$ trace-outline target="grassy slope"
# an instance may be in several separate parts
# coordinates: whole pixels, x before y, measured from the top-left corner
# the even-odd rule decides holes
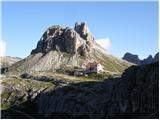
[[[79,66],[79,67],[91,59],[96,61],[100,63],[104,66],[106,75],[119,74],[121,74],[124,70],[124,69],[128,68],[131,64],[125,61],[114,57],[110,55],[108,55],[103,52],[99,50],[93,49],[93,51],[88,55],[90,56],[79,56],[78,54],[72,55],[73,54],[63,53],[64,52],[59,53],[55,51],[51,51],[51,52],[45,55],[41,54],[31,55],[24,59],[18,62],[9,68],[10,73],[15,74],[20,74],[27,71],[30,72],[34,69],[42,72],[47,71],[45,72],[52,71],[53,73],[53,70],[57,65],[60,66],[64,67],[65,69],[68,67],[74,68],[75,66]]]
[[[17,62],[22,59],[17,57],[3,56],[5,57],[0,57],[0,68],[8,67]]]
[[[124,70],[125,69],[129,67],[130,65],[131,67],[131,64],[123,60],[121,60],[110,55],[107,55],[101,52],[94,50],[92,55],[93,55],[92,57],[94,58],[105,67],[103,68],[110,73],[117,74],[121,74]]]
[[[1,110],[4,110],[8,108],[12,105],[14,104],[15,100],[17,100],[21,103],[25,102],[28,99],[24,96],[27,95],[29,90],[35,91],[39,90],[48,89],[48,90],[55,87],[54,86],[52,83],[48,82],[44,82],[36,81],[28,79],[25,79],[21,80],[23,79],[16,77],[8,77],[10,78],[5,77],[1,77],[0,82],[1,80],[1,86],[2,90],[1,97]]]

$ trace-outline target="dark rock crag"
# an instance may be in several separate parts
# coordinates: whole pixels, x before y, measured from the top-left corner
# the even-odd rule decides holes
[[[122,59],[127,60],[128,61],[139,65],[140,64],[140,60],[138,56],[139,55],[134,55],[130,53],[127,52],[123,57]]]
[[[139,65],[143,65],[150,64],[154,62],[159,61],[159,51],[153,58],[152,55],[149,55],[146,59],[140,60],[138,56],[139,55],[135,55],[127,52],[123,57],[122,59],[123,59],[129,62]]]
[[[159,60],[159,51],[154,57],[154,62],[160,61]]]
[[[158,118],[159,114],[159,62],[156,62],[148,65],[136,66],[132,66],[125,71],[120,78],[112,78],[103,82],[85,82],[73,84],[63,87],[55,89],[50,91],[44,92],[37,96],[34,102],[30,103],[35,108],[28,112],[23,109],[23,112],[27,112],[31,116],[37,118],[144,118],[142,119],[151,118]]]
[[[121,78],[109,81],[104,83],[92,84],[82,83],[79,85],[68,86],[68,87],[42,94],[36,101],[38,108],[38,113],[46,118],[60,118],[64,115],[69,116],[72,118],[150,118],[158,116],[158,104],[159,106],[158,97],[159,96],[158,89],[159,89],[158,84],[158,63],[157,63],[146,66],[138,66],[140,67],[133,66],[126,70],[123,74]]]

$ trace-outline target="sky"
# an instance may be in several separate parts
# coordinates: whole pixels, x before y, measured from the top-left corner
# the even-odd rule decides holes
[[[111,2],[104,1],[98,2],[55,2],[51,1],[45,2],[46,1],[38,2],[11,2],[3,1],[1,5],[2,27],[2,35],[0,48],[6,48],[6,56],[12,56],[21,57],[23,58],[28,56],[32,50],[36,47],[37,43],[40,39],[45,30],[50,26],[55,25],[60,25],[65,27],[69,27],[73,28],[76,21],[87,23],[95,39],[107,49],[106,51],[111,54],[120,58],[127,52],[138,54],[141,59],[146,58],[149,54],[154,55],[158,52],[158,2],[147,2],[143,1],[139,2],[117,2],[109,1]]]

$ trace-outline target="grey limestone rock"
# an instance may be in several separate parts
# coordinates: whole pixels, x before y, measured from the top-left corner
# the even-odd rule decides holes
[[[158,62],[152,64],[143,66],[133,66],[126,70],[123,74],[121,78],[112,79],[102,83],[83,83],[75,84],[68,86],[52,91],[40,95],[36,102],[38,109],[38,113],[46,118],[151,118],[158,117],[158,106],[159,102],[158,97],[159,97],[158,88],[158,78],[159,80],[158,71]]]
[[[84,44],[88,44],[87,40],[92,40],[86,36],[88,35],[87,34],[91,35],[90,34],[88,30],[88,26],[87,25],[82,23],[83,27],[82,32],[81,29],[77,32],[77,31],[67,27],[65,28],[62,27],[57,25],[58,26],[53,26],[47,29],[43,35],[42,36],[40,40],[37,45],[36,49],[32,50],[31,54],[42,53],[47,53],[52,50],[56,50],[60,52],[64,52],[74,54],[78,52],[78,48],[82,46],[84,46]],[[84,51],[82,52],[86,52],[88,51]],[[86,37],[84,37],[85,35]]]

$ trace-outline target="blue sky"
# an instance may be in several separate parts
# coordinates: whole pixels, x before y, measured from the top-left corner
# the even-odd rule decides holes
[[[32,49],[34,49],[41,36],[46,29],[50,26],[55,25],[59,25],[73,27],[76,21],[84,21],[88,23],[90,30],[96,39],[110,38],[112,45],[107,51],[117,57],[122,57],[126,52],[130,52],[134,54],[138,54],[140,58],[147,57],[149,54],[154,55],[158,50],[158,2],[2,2],[2,40],[6,41],[7,45],[6,56],[12,56],[25,57],[29,55]]]

